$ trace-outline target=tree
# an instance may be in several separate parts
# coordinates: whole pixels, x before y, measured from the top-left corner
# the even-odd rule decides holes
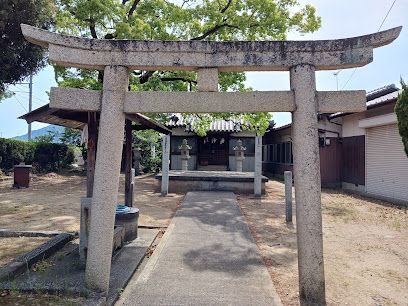
[[[158,172],[161,168],[161,160],[162,156],[161,143],[161,138],[159,132],[152,130],[141,130],[139,131],[133,131],[133,146],[140,150],[141,157],[140,162],[145,172]],[[152,151],[155,150],[156,154],[157,155],[153,156]]]
[[[402,92],[398,97],[395,107],[395,112],[397,116],[397,118],[399,133],[401,135],[403,144],[404,145],[404,149],[407,156],[408,158],[408,85],[406,85],[404,81],[401,79]]]
[[[36,72],[46,64],[43,48],[39,46],[32,44],[25,40],[20,29],[20,24],[24,23],[47,29],[50,27],[53,8],[53,0],[0,0],[0,48],[1,52],[0,61],[0,101],[10,96],[11,92],[5,90],[7,85],[14,84]]]
[[[301,7],[296,0],[182,0],[124,0],[120,1],[110,0],[57,0],[56,30],[61,33],[86,37],[110,39],[173,40],[284,40],[289,31],[312,32],[319,28],[321,23],[320,17],[316,16],[315,8],[309,5]],[[196,91],[196,73],[188,71],[132,71],[130,79],[130,90],[139,91],[145,90],[168,91]],[[243,128],[256,131],[261,135],[267,130],[271,116],[269,113],[244,114],[222,113],[224,114],[188,114],[194,120],[195,130],[202,135],[208,130],[211,120],[215,118],[234,118],[246,123]],[[56,68],[56,78],[60,86],[101,89],[102,72]],[[248,91],[244,83],[245,73],[219,73],[220,91]],[[169,116],[157,115],[156,119],[165,119]]]
[[[87,159],[87,149],[84,143],[82,143],[82,134],[81,130],[70,128],[65,127],[63,132],[61,136],[59,138],[62,143],[71,146],[78,148],[80,148],[82,157],[85,162]]]
[[[81,147],[81,130],[70,128],[65,127],[63,132],[61,136],[59,137],[61,142],[65,144],[70,145],[76,147]]]
[[[54,139],[57,138],[58,134],[59,134],[58,131],[52,130],[48,130],[46,134],[38,136],[35,139],[34,137],[34,142],[45,143],[54,143]]]

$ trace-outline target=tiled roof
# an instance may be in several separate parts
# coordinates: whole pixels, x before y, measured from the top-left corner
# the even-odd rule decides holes
[[[382,96],[376,98],[371,100],[367,101],[367,107],[369,108],[379,104],[382,104],[388,102],[394,102],[398,97],[398,95],[403,91],[397,89],[397,91],[392,92]]]
[[[369,101],[393,92],[398,91],[398,88],[394,85],[396,84],[391,84],[369,91],[366,96],[368,102]]]
[[[367,102],[366,104],[368,109],[380,106],[386,104],[395,102],[402,90],[400,90],[393,84],[391,84],[369,92],[367,94]],[[330,115],[330,118],[334,118],[344,116],[349,114],[351,113],[343,112],[339,112]]]
[[[241,126],[240,122],[237,122],[232,120],[228,120],[216,119],[211,123],[210,127],[209,132],[240,132],[241,130]],[[175,114],[175,115],[178,119],[177,121],[175,120],[170,119],[166,126],[170,128],[182,127],[186,128],[190,125],[190,121],[187,121],[183,116],[179,114]]]

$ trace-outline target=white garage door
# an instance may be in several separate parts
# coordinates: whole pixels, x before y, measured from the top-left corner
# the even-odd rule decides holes
[[[374,195],[378,195],[398,200],[408,201],[408,159],[404,151],[400,135],[396,124],[391,124],[377,127],[367,128],[366,133],[366,186],[367,192]]]

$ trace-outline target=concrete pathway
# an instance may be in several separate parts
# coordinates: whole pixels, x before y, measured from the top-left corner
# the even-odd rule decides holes
[[[140,274],[133,277],[124,291],[117,305],[281,305],[280,299],[276,293],[270,277],[237,203],[235,195],[230,192],[189,192],[181,205],[157,248]]]

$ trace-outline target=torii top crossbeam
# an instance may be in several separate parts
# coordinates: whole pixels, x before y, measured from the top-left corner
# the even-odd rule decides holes
[[[299,294],[301,305],[325,305],[325,289],[320,184],[320,171],[317,112],[361,111],[366,109],[364,91],[316,92],[315,70],[340,69],[363,66],[373,61],[373,49],[390,43],[398,37],[401,27],[365,36],[336,40],[308,41],[238,41],[220,42],[198,41],[151,41],[86,39],[55,34],[22,24],[22,33],[31,42],[48,47],[50,60],[61,66],[104,70],[103,89],[98,91],[80,89],[56,88],[51,89],[50,106],[54,108],[96,112],[100,111],[100,123],[92,200],[92,208],[90,227],[86,269],[86,282],[88,286],[104,293],[108,293],[112,250],[115,207],[117,196],[125,120],[127,115],[139,112],[240,112],[292,111],[293,125],[292,133],[295,181],[297,243],[298,248]],[[218,93],[218,71],[279,71],[290,70],[291,91],[269,92],[228,92]],[[197,92],[128,92],[129,74],[130,70],[197,70]],[[254,194],[261,196],[261,141],[258,135],[256,142],[256,160],[254,180]],[[167,158],[163,160],[163,178],[168,175],[168,140],[164,144]],[[162,178],[162,193],[167,194],[167,186]]]
[[[21,28],[26,39],[33,43],[48,47],[49,51],[49,59],[55,63],[62,66],[103,70],[105,66],[110,65],[124,66],[136,70],[195,70],[199,68],[206,68],[217,67],[219,71],[285,71],[299,64],[306,64],[313,65],[316,70],[323,70],[340,69],[364,66],[373,60],[373,48],[381,47],[390,43],[398,37],[402,27],[398,27],[373,34],[346,39],[307,41],[226,41],[222,42],[208,41],[154,41],[90,39],[74,37],[53,33],[23,24]]]

